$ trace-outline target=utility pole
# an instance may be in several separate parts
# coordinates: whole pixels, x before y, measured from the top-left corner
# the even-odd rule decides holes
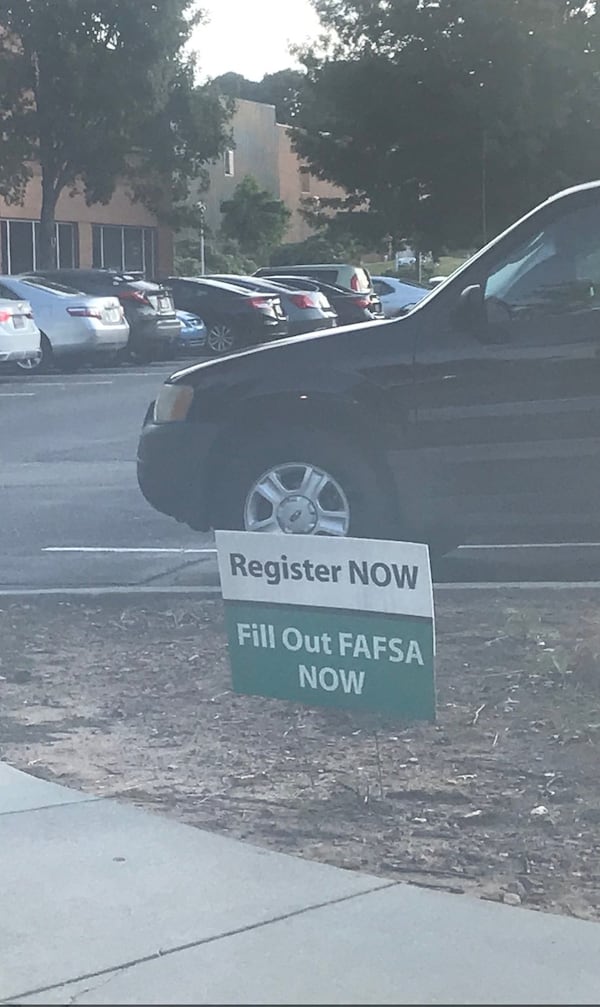
[[[201,275],[205,276],[205,221],[206,205],[203,201],[196,202],[196,207],[199,212],[200,228],[200,259]]]
[[[482,134],[481,178],[481,218],[483,245],[487,244],[488,223],[487,222],[487,135],[484,127]]]

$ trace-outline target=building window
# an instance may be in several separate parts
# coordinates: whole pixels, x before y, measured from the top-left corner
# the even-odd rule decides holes
[[[224,154],[224,173],[226,177],[234,177],[235,172],[234,163],[234,153],[233,149],[227,149]]]
[[[153,277],[156,273],[156,229],[130,226],[92,225],[93,263],[94,268],[110,268],[127,271],[141,272],[148,277]]]
[[[16,220],[2,220],[0,229],[2,262],[2,270],[8,274],[16,274],[37,269],[40,265],[39,244],[40,226],[38,221]],[[64,268],[73,268],[79,265],[79,239],[77,223],[55,223],[56,266]]]
[[[302,194],[309,194],[311,189],[311,176],[310,169],[304,166],[300,168],[300,176],[301,190]]]

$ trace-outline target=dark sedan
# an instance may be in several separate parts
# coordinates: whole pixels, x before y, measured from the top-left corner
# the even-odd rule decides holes
[[[250,291],[241,287],[206,277],[169,277],[165,282],[171,291],[176,308],[199,315],[204,320],[207,330],[206,346],[209,353],[218,356],[246,346],[254,345],[287,336],[289,332],[288,320],[278,295],[267,292]]]
[[[138,481],[149,502],[197,529],[238,528],[254,531],[388,538],[428,542],[439,550],[477,537],[487,542],[598,541],[600,516],[600,185],[599,180],[558,193],[502,233],[431,292],[404,317],[304,336],[180,371],[166,382],[148,414],[139,445]]]
[[[372,321],[385,316],[380,299],[375,293],[368,291],[355,293],[326,282],[310,277],[283,274],[270,277],[273,281],[294,289],[314,289],[326,297],[338,316],[338,324],[343,325]]]
[[[247,290],[270,293],[278,295],[289,320],[289,335],[296,335],[333,327],[339,323],[337,313],[325,295],[309,282],[305,284],[300,283],[291,287],[272,281],[254,276],[245,276],[234,274],[212,275],[214,279],[238,285]]]

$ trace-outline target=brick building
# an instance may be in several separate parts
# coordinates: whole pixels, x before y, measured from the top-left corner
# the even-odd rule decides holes
[[[56,214],[58,266],[115,267],[121,269],[144,270],[148,276],[171,272],[173,260],[173,236],[170,228],[162,226],[154,215],[142,203],[131,200],[126,185],[118,185],[112,198],[108,204],[87,205],[82,194],[72,196],[65,189],[59,198]],[[5,273],[18,273],[37,267],[37,234],[41,203],[41,178],[37,169],[28,186],[23,206],[8,205],[0,198],[0,270]]]
[[[234,144],[219,161],[209,166],[209,189],[202,194],[197,188],[192,201],[202,200],[206,206],[206,223],[214,233],[219,229],[221,219],[220,202],[231,198],[236,187],[247,174],[253,176],[261,187],[285,202],[292,214],[284,241],[289,242],[302,241],[314,232],[299,212],[307,201],[333,196],[344,196],[344,191],[315,177],[293,151],[288,127],[276,122],[275,106],[238,99],[231,123]]]

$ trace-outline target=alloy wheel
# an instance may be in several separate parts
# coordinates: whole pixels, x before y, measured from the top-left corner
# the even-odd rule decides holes
[[[323,469],[304,462],[291,462],[278,465],[267,470],[255,482],[247,495],[244,508],[244,528],[248,531],[272,533],[321,535],[342,537],[347,535],[350,527],[350,506],[344,490],[333,476]]]
[[[224,323],[212,325],[207,334],[207,344],[210,350],[216,354],[221,354],[230,352],[234,349],[235,343],[235,335],[231,327]]]

